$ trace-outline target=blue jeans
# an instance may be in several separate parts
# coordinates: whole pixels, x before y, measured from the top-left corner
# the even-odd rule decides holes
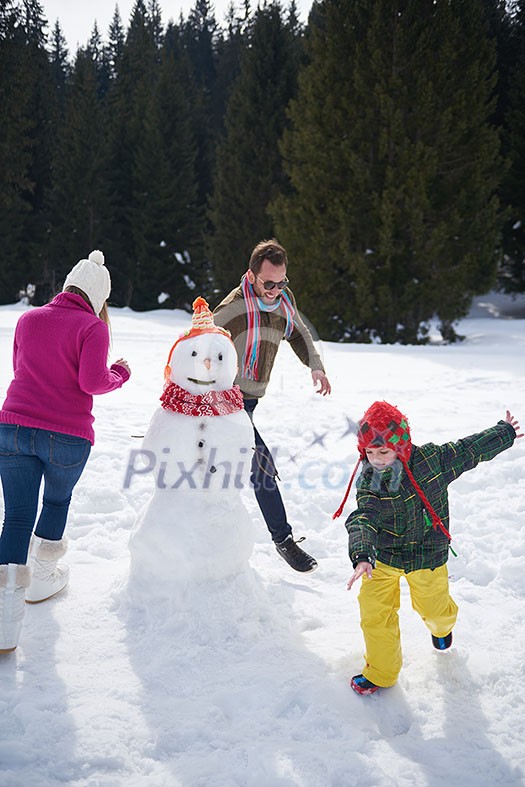
[[[4,523],[0,539],[0,564],[16,563],[26,564],[30,540],[36,520],[40,486],[43,477],[44,483],[42,507],[35,530],[35,535],[50,540],[61,540],[65,527],[73,488],[80,478],[90,453],[91,445],[87,439],[42,429],[23,427],[18,425],[0,424],[0,470],[4,499]]]
[[[255,445],[255,452],[252,462],[251,475],[250,479],[253,485],[256,498],[273,541],[280,542],[293,532],[287,521],[286,513],[276,479],[278,476],[272,455],[258,431],[254,425]],[[253,424],[253,412],[258,402],[258,399],[244,399],[244,407]]]

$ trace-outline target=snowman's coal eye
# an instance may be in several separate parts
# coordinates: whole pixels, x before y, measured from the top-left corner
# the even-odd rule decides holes
[[[219,353],[218,356],[218,360],[221,361],[222,361],[223,357],[222,353]]]
[[[197,355],[197,353],[194,349],[192,352],[192,357],[198,356]]]

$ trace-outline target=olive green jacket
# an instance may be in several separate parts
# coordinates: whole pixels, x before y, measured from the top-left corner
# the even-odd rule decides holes
[[[280,309],[272,312],[260,311],[260,342],[258,367],[259,379],[255,381],[242,377],[242,361],[246,344],[247,320],[245,302],[240,285],[222,300],[214,311],[214,321],[216,325],[223,327],[230,331],[238,356],[239,370],[235,383],[241,388],[244,398],[260,398],[265,394],[280,343],[285,336],[286,318]],[[324,370],[323,364],[319,355],[315,348],[311,333],[299,315],[294,295],[290,289],[286,289],[295,310],[293,331],[288,341],[301,362],[313,370]]]
[[[423,503],[399,460],[390,468],[379,473],[365,460],[357,485],[357,509],[350,514],[345,524],[349,535],[349,554],[354,567],[362,560],[377,561],[403,570],[407,573],[421,569],[433,569],[444,564],[448,557],[448,538],[439,530],[435,530],[425,516]],[[515,430],[508,422],[500,421],[497,425],[471,436],[439,446],[431,443],[413,447],[408,464],[416,480],[450,533],[449,520],[448,485],[464,472],[473,468],[481,461],[488,461],[504,450],[512,446],[515,438]]]

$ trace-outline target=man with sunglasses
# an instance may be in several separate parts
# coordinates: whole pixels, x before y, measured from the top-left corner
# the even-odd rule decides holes
[[[265,394],[280,342],[285,337],[301,362],[311,369],[313,383],[319,394],[330,394],[331,388],[320,357],[315,348],[311,333],[299,315],[294,295],[288,286],[286,252],[276,239],[258,242],[251,255],[248,270],[242,277],[240,285],[224,298],[214,311],[215,324],[228,329],[237,350],[239,369],[235,382],[240,386],[244,399],[244,406],[253,423],[253,412],[260,398]],[[302,550],[294,539],[276,480],[278,476],[272,455],[254,425],[255,447],[251,478],[256,498],[278,553],[296,571],[309,572],[318,567],[315,559]]]

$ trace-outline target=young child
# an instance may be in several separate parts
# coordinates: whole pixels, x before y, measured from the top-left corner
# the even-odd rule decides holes
[[[523,437],[517,420],[507,411],[505,420],[477,434],[441,446],[430,443],[420,446],[412,445],[408,419],[394,406],[386,402],[374,402],[359,422],[358,439],[359,459],[349,484],[343,502],[333,518],[341,515],[360,461],[364,465],[357,486],[357,507],[345,522],[349,537],[349,555],[355,570],[348,583],[348,590],[363,576],[358,600],[366,649],[364,672],[351,678],[351,686],[358,694],[372,694],[382,687],[391,687],[396,683],[402,664],[398,611],[400,603],[400,578],[404,575],[409,585],[412,605],[430,631],[433,645],[438,651],[450,648],[458,609],[449,592],[447,562],[450,538],[449,525],[448,485],[464,472],[473,468],[481,461],[488,461],[513,444],[516,437]]]

